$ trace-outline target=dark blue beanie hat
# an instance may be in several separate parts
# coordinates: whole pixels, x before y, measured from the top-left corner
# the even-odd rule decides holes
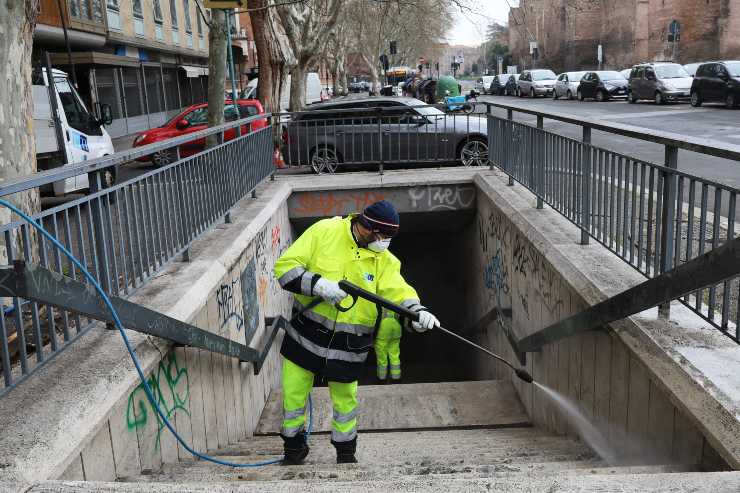
[[[359,220],[362,225],[368,229],[382,234],[389,237],[395,236],[399,230],[399,216],[394,207],[390,202],[383,200],[374,203],[367,207],[359,216]]]

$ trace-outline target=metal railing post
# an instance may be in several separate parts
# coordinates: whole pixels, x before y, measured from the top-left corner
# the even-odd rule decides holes
[[[536,152],[537,159],[536,168],[539,172],[542,169],[546,151],[543,148],[543,143],[544,139],[542,134],[538,132]],[[537,178],[535,187],[537,198],[537,202],[536,209],[543,209],[543,201],[542,196],[543,192],[542,187],[543,184],[541,179],[539,179],[542,175],[538,172],[534,173]],[[544,128],[544,118],[541,116],[537,116],[537,128],[541,130]]]
[[[109,275],[108,255],[105,232],[106,227],[103,223],[103,218],[108,217],[106,207],[103,203],[103,197],[101,196],[90,201],[88,212],[91,216],[92,231],[95,243],[94,248],[95,263],[98,265],[99,281],[104,291],[111,293],[111,285]],[[91,194],[97,193],[103,189],[101,178],[103,171],[98,171],[88,174],[89,185]]]
[[[513,122],[513,110],[507,108],[507,121]],[[508,186],[514,186],[514,179],[511,173],[510,169],[506,172],[508,172],[509,177],[508,182]],[[513,145],[512,139],[508,139],[508,145],[512,146],[511,148],[513,152]],[[513,134],[513,123],[511,123],[508,126],[511,132],[509,133]],[[512,152],[507,158],[512,158],[514,153]],[[507,163],[507,168],[510,168],[510,167]]]
[[[660,262],[659,269],[661,274],[674,269],[673,261],[676,225],[674,221],[680,220],[681,214],[676,218],[676,212],[677,178],[675,174],[668,172],[664,172],[664,179],[662,207],[660,245]],[[678,161],[678,148],[674,146],[665,145],[665,158],[664,163],[667,168],[673,169],[677,169]],[[670,302],[660,305],[659,310],[659,315],[665,318],[669,318],[670,314]]]
[[[591,144],[591,127],[584,126],[582,129],[582,141],[584,145],[580,146],[583,151],[583,160],[580,167],[582,171],[581,175],[582,195],[581,237],[580,244],[585,245],[589,245],[589,234],[591,219],[591,200],[590,179],[592,175]]]
[[[384,175],[383,147],[383,142],[381,116],[382,111],[380,107],[376,108],[377,128],[378,140],[379,162],[379,174]]]

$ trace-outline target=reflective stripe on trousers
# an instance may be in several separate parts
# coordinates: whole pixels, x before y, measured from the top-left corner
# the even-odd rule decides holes
[[[308,398],[314,384],[314,374],[283,357],[282,374],[283,408],[283,419],[280,433],[287,437],[294,436],[303,431],[306,424],[306,415],[305,410]],[[330,381],[328,384],[334,412],[332,422],[332,440],[336,442],[350,441],[357,436],[357,416],[358,412],[357,399],[357,382],[347,383],[334,382]]]
[[[382,339],[376,338],[374,345],[376,355],[377,367],[377,377],[382,380],[387,377],[389,361],[391,378],[396,379],[401,379],[401,373],[400,344],[400,338],[386,339]]]

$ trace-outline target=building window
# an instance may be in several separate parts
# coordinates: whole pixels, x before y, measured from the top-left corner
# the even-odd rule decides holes
[[[82,20],[91,21],[103,24],[103,0],[69,0],[69,12],[71,16]]]
[[[155,36],[158,41],[163,41],[164,37],[163,30],[163,17],[162,13],[160,0],[153,0],[153,15],[155,23]]]
[[[188,33],[192,33],[192,26],[190,12],[189,0],[183,0],[183,4],[185,24],[185,31]]]
[[[170,10],[172,29],[177,30],[178,28],[178,20],[176,8],[176,0],[171,0],[170,3]]]
[[[203,26],[201,17],[202,13],[198,10],[196,13],[196,23],[198,38],[198,45],[199,49],[203,50],[205,48],[205,44],[203,34]]]
[[[142,4],[142,0],[132,0],[132,6],[134,21],[134,29],[136,36],[143,37],[144,35],[144,17]]]
[[[121,30],[120,9],[118,0],[107,0],[106,4],[107,8],[107,12],[108,26],[111,30]]]

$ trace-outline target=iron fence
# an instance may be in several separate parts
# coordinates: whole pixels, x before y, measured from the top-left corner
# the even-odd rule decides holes
[[[488,164],[487,125],[485,115],[442,111],[438,105],[416,105],[388,99],[375,102],[356,102],[336,103],[328,108],[273,115],[273,125],[280,127],[282,132],[282,154],[287,166],[310,166],[317,173],[332,173],[342,168],[349,169],[367,165],[379,166],[381,173],[386,166],[397,167],[406,165],[443,164],[462,164],[468,166],[484,166]]]
[[[590,127],[584,126],[584,141],[568,138],[542,129],[542,115],[538,119],[538,127],[514,121],[510,110],[508,119],[488,115],[490,162],[508,174],[510,186],[516,180],[536,195],[538,209],[547,204],[581,228],[581,242],[585,244],[592,237],[648,277],[654,277],[688,261],[734,238],[738,189],[676,170],[678,146],[671,145],[666,147],[666,165],[659,165],[595,146],[590,143]],[[697,291],[680,299],[684,304],[736,342],[740,342],[738,323],[740,319],[740,277]],[[732,149],[715,149],[713,154],[732,157]],[[655,141],[646,133],[642,137],[647,140]]]
[[[229,212],[236,202],[254,191],[260,182],[274,173],[272,128],[268,126],[248,133],[251,123],[271,115],[259,115],[163,142],[126,151],[110,156],[17,179],[0,187],[0,197],[12,198],[12,194],[33,193],[44,185],[88,173],[92,193],[34,215],[36,219],[82,262],[106,291],[116,296],[128,296],[179,254],[187,261],[189,244],[221,219],[230,220]],[[92,320],[75,313],[15,297],[7,297],[0,318],[0,359],[2,374],[1,395],[16,385],[92,326]],[[82,281],[82,273],[52,245],[22,222],[15,221],[0,226],[7,263],[20,259],[39,264],[48,269]],[[110,168],[171,149],[177,159],[170,164],[152,169],[130,180],[103,189],[101,177]],[[213,134],[219,136],[220,144],[184,158],[179,157],[184,145]],[[223,138],[227,131],[236,128],[242,134],[224,142]]]

